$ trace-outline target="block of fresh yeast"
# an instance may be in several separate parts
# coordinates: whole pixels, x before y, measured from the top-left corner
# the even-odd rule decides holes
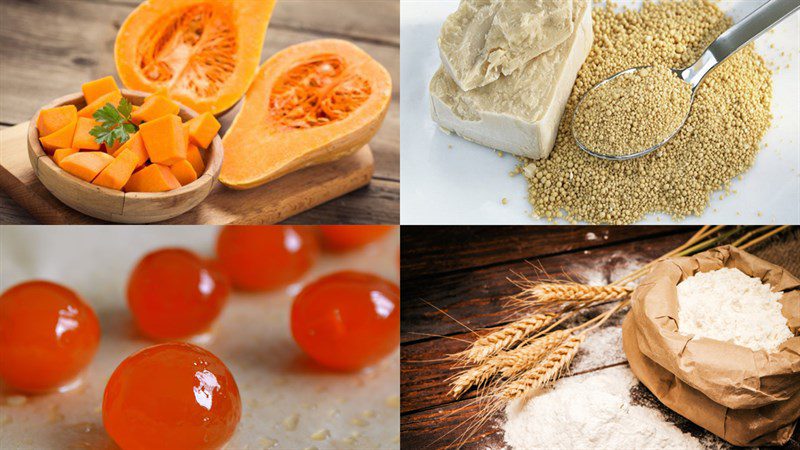
[[[574,23],[573,31],[567,39],[550,50],[534,58],[508,76],[501,75],[494,81],[484,86],[467,91],[462,90],[442,67],[437,71],[430,84],[432,118],[447,133],[454,132],[465,139],[498,150],[534,159],[546,158],[552,149],[557,135],[560,121],[579,69],[585,60],[592,46],[593,38],[591,12],[591,0],[574,0],[572,15]]]

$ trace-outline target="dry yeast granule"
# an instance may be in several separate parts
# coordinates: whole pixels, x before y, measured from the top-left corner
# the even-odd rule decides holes
[[[678,68],[686,67],[694,62],[711,42],[733,22],[708,0],[666,1],[657,3],[645,2],[641,9],[614,13],[613,5],[593,10],[594,43],[588,58],[579,72],[561,122],[555,148],[547,160],[523,160],[522,170],[529,182],[529,198],[535,215],[550,219],[563,218],[571,222],[582,221],[593,223],[626,224],[638,221],[649,212],[664,212],[678,219],[694,214],[699,216],[707,206],[711,192],[727,187],[731,179],[751,167],[759,150],[759,143],[770,126],[772,90],[771,72],[751,44],[735,54],[708,76],[697,90],[691,114],[683,128],[668,144],[647,156],[629,161],[605,161],[586,154],[575,145],[570,128],[570,120],[574,107],[585,92],[598,82],[622,70],[633,67],[655,65]]]
[[[668,68],[662,67],[649,67],[620,75],[586,94],[572,119],[574,135],[588,148],[603,155],[615,155],[620,156],[638,153],[659,144],[677,130],[690,111],[692,92],[691,85],[681,79]]]

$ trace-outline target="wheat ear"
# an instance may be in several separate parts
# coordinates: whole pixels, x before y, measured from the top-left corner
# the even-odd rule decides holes
[[[509,400],[524,396],[537,390],[551,383],[561,376],[568,368],[578,351],[580,344],[585,340],[585,332],[580,334],[571,336],[557,347],[538,364],[524,373],[517,379],[507,384],[500,393],[500,397]]]
[[[502,352],[479,365],[462,372],[453,379],[450,394],[457,397],[473,386],[481,387],[498,374],[504,377],[509,377],[527,370],[538,362],[544,355],[562,342],[570,335],[570,330],[558,330],[535,340],[530,343],[511,350]]]
[[[477,363],[483,362],[502,351],[516,345],[551,323],[554,319],[554,316],[549,314],[536,314],[514,322],[496,331],[482,337],[475,341],[470,348],[453,356],[459,359],[463,359],[470,362]]]
[[[508,378],[523,372],[534,366],[551,350],[559,345],[570,335],[570,330],[558,330],[535,340],[531,343],[503,353],[490,360],[498,369],[501,376]]]
[[[456,398],[458,397],[473,386],[481,387],[483,385],[497,373],[498,369],[496,366],[490,363],[485,363],[471,368],[462,372],[452,380],[450,394]]]
[[[592,286],[576,283],[539,283],[517,295],[520,299],[529,301],[533,304],[543,304],[559,302],[590,303],[595,303],[621,299],[626,297],[630,294],[631,290],[621,286]]]

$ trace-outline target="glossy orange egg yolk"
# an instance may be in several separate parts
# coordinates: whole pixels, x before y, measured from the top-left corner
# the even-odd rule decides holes
[[[75,380],[92,359],[98,347],[100,336],[99,322],[93,310],[74,292],[63,286],[48,281],[30,281],[11,287],[0,296],[0,378],[11,387],[24,392],[44,392],[59,388]]]
[[[210,263],[205,261],[193,253],[182,249],[163,249],[148,254],[137,264],[130,277],[128,285],[128,302],[136,323],[141,332],[151,338],[161,340],[185,338],[206,331],[218,316],[227,300],[230,291],[228,279]]]
[[[103,399],[103,422],[106,430],[113,440],[124,450],[167,449],[189,449],[200,450],[221,448],[232,436],[241,417],[241,402],[236,382],[227,367],[214,355],[198,346],[182,343],[166,343],[144,349],[126,358],[113,373],[106,387]]]
[[[250,291],[262,291],[269,290],[295,282],[306,273],[316,260],[319,253],[317,238],[313,229],[309,227],[275,226],[227,226],[220,233],[217,244],[218,263],[230,278],[234,287]]]
[[[345,252],[360,248],[380,239],[389,233],[395,227],[387,225],[330,225],[319,227],[322,234],[323,245],[326,250],[333,252]]]
[[[295,298],[291,313],[291,328],[295,341],[310,357],[328,368],[347,371],[356,370],[375,363],[395,349],[399,343],[400,322],[399,318],[400,292],[397,285],[374,275],[356,272],[346,271],[326,276],[306,286]]]

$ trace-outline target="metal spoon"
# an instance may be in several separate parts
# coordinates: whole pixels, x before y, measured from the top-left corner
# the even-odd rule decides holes
[[[686,69],[671,69],[677,76],[692,86],[692,95],[691,100],[693,104],[695,91],[707,74],[740,49],[779,23],[800,8],[800,0],[770,0],[751,13],[741,21],[728,29],[712,42],[695,63]],[[594,151],[583,144],[576,135],[572,126],[573,138],[579,147],[591,155],[602,159],[622,161],[640,157],[650,153],[662,146],[675,136],[685,123],[691,111],[691,104],[689,110],[680,125],[663,141],[651,147],[639,152],[627,155],[609,155]],[[576,114],[587,95],[602,85],[621,75],[643,69],[650,66],[642,66],[625,70],[613,75],[597,84],[584,94],[573,112],[572,120],[574,126],[574,119]]]

